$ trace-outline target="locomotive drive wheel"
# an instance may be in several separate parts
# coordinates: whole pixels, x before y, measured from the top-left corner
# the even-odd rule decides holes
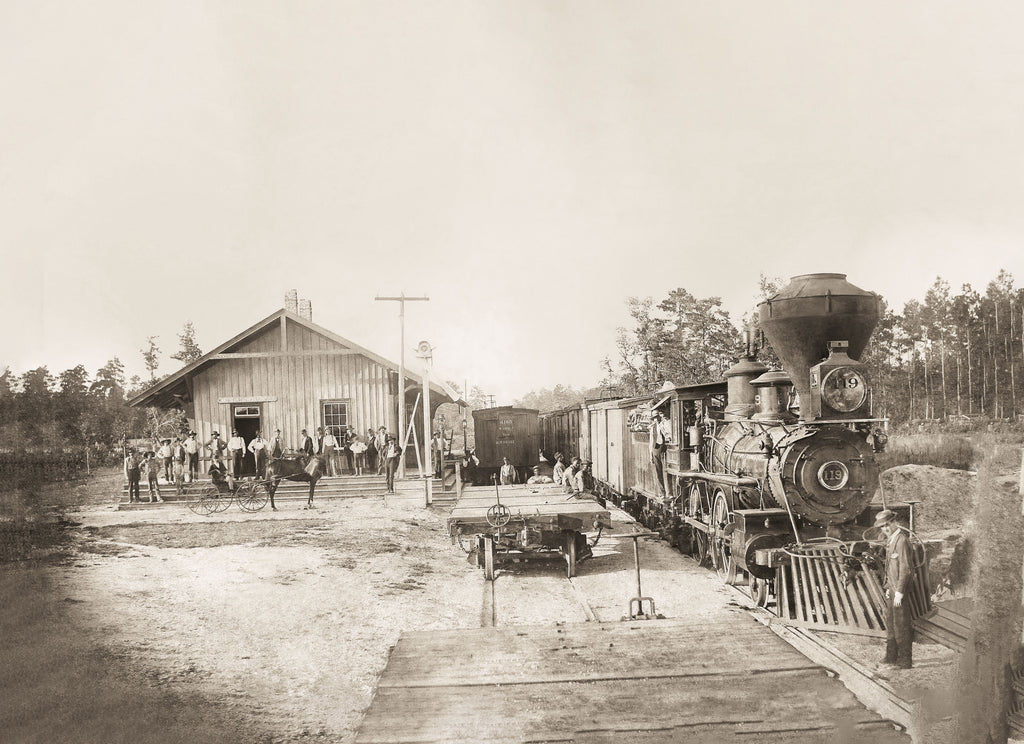
[[[576,574],[576,564],[577,560],[576,549],[576,533],[572,531],[567,531],[563,533],[563,552],[567,565],[567,578],[573,578]]]
[[[712,511],[711,555],[713,563],[719,576],[725,584],[734,585],[737,581],[737,569],[729,548],[730,536],[727,529],[733,520],[724,491],[716,490]]]
[[[707,566],[709,561],[709,541],[708,534],[701,530],[692,527],[693,535],[693,547],[692,554],[699,567],[703,567]]]
[[[765,608],[768,602],[769,586],[768,580],[760,579],[753,575],[750,575],[748,583],[748,592],[753,602],[759,607]]]
[[[484,572],[485,579],[489,581],[493,581],[495,577],[495,553],[494,538],[489,535],[483,536],[483,550]]]

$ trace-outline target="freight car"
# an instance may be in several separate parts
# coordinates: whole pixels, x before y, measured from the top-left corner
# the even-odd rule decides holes
[[[776,613],[796,624],[852,627],[865,634],[882,632],[883,604],[876,551],[863,538],[881,505],[872,502],[878,476],[875,454],[885,446],[885,420],[872,417],[868,372],[860,359],[879,316],[877,297],[848,283],[844,274],[800,275],[775,296],[758,306],[760,327],[782,361],[784,370],[770,371],[750,351],[726,373],[725,382],[665,389],[659,395],[592,404],[587,409],[597,495],[612,500],[702,562],[711,562],[725,583],[747,584],[752,598],[761,606],[773,605]],[[924,554],[919,548],[919,568],[910,601],[915,615],[927,611],[929,604]],[[652,466],[650,443],[653,426],[660,428],[664,461],[660,483]]]
[[[479,462],[472,474],[472,480],[475,485],[484,485],[491,482],[491,476],[499,471],[506,456],[515,467],[522,481],[526,479],[532,466],[538,463],[540,450],[540,433],[539,410],[504,406],[473,410],[475,433],[475,453]]]
[[[567,462],[573,457],[587,458],[590,450],[589,433],[589,424],[585,405],[576,404],[540,414],[541,436],[541,448],[548,462],[554,463],[556,452],[565,455]]]

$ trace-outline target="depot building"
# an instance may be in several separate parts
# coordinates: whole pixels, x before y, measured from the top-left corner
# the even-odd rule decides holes
[[[129,400],[130,405],[182,410],[200,442],[207,442],[215,431],[226,439],[235,428],[248,444],[259,430],[268,441],[279,428],[285,448],[298,449],[302,428],[313,435],[318,426],[337,434],[351,425],[360,435],[384,425],[393,433],[398,433],[399,365],[312,322],[312,305],[292,291],[285,296],[285,307],[251,326],[192,363]],[[422,443],[422,376],[405,371],[406,420],[413,419],[418,442]],[[458,399],[446,385],[430,382],[431,417],[439,405]],[[255,472],[252,456],[247,454],[242,473]]]

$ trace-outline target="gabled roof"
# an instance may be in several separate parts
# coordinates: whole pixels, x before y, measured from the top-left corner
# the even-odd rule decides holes
[[[179,401],[188,395],[188,380],[201,370],[221,360],[215,357],[284,318],[325,337],[389,369],[398,371],[399,365],[365,348],[287,310],[280,309],[217,347],[190,364],[128,400],[129,406],[154,406],[164,408],[176,407]],[[430,384],[431,391],[453,402],[459,402],[459,395],[445,384],[432,380]],[[422,386],[422,377],[406,368],[405,377]]]

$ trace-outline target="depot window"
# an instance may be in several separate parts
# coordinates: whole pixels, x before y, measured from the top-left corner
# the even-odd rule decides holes
[[[330,430],[335,437],[340,436],[349,425],[348,401],[325,401],[322,403],[323,421],[324,430]]]

